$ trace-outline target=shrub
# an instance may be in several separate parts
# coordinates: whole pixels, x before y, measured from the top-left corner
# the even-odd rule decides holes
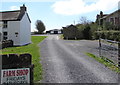
[[[71,25],[67,27],[63,27],[63,35],[64,39],[90,39],[88,40],[93,39],[94,32],[97,30],[98,26],[96,23],[90,23],[88,24],[80,24],[74,25],[76,26]]]
[[[2,48],[12,47],[13,45],[13,41],[11,40],[5,40],[4,42],[3,40],[1,44],[0,42],[1,45],[0,46],[2,46]]]

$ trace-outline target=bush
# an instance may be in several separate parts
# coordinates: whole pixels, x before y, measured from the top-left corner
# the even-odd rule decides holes
[[[84,37],[84,39],[92,39],[91,30],[90,32],[91,28],[89,25],[85,25],[85,26],[82,32]]]
[[[2,42],[0,46],[2,46],[2,48],[13,47],[13,41],[11,40],[6,40],[2,41]]]
[[[103,30],[119,30],[120,27],[115,25],[111,22],[104,22],[103,26]]]
[[[64,39],[89,39],[87,40],[93,39],[93,35],[96,30],[97,30],[98,26],[96,23],[90,23],[88,24],[78,24],[74,26],[75,25],[71,25],[67,27],[63,27],[63,35]]]
[[[84,24],[77,25],[78,29],[79,29],[82,36],[82,39],[92,39],[93,38],[93,34],[97,29],[97,25],[93,23],[89,24],[82,25]]]

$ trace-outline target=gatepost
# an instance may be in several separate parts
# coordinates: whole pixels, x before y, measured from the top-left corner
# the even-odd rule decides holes
[[[2,56],[0,56],[0,85],[1,83],[1,76],[2,64]],[[0,23],[0,32],[2,29],[2,25]],[[0,8],[2,8],[2,3],[0,3]],[[0,44],[1,42],[2,36],[0,36]],[[0,13],[0,17],[2,20],[2,15]],[[2,45],[0,45],[0,50],[2,47]],[[0,51],[1,54],[3,52],[1,51]]]
[[[120,70],[120,39],[119,37],[118,44],[118,66]],[[118,74],[118,84],[120,85],[120,74]],[[120,10],[120,0],[118,3],[118,11]],[[120,23],[119,21],[118,26],[119,32],[120,30]],[[120,19],[120,16],[119,11],[118,14],[118,19]]]
[[[0,54],[0,85],[1,83],[1,76],[2,64],[2,56]]]

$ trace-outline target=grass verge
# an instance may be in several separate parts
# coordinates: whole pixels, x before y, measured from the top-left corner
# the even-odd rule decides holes
[[[61,38],[59,39],[63,39],[64,38],[62,33],[59,37]]]
[[[107,58],[102,56],[102,57],[95,56],[95,55],[90,53],[86,53],[86,55],[93,58],[97,61],[105,65],[105,66],[118,73],[120,73],[120,69],[116,66],[118,65],[115,65],[113,61]]]
[[[40,56],[38,44],[47,37],[45,36],[33,36],[31,37],[32,41],[32,44],[31,44],[24,46],[18,47],[14,47],[6,48],[2,50],[2,54],[11,54],[16,53],[17,54],[30,53],[32,56],[32,63],[35,65],[34,70],[34,82],[36,82],[42,79],[42,67],[40,63],[39,64],[40,60],[39,56],[40,58]]]

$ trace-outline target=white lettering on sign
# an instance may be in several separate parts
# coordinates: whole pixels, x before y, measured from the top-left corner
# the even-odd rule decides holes
[[[14,83],[20,83],[21,84],[26,83],[30,83],[30,72],[29,68],[24,68],[20,69],[5,69],[1,71],[1,84],[5,84]]]

